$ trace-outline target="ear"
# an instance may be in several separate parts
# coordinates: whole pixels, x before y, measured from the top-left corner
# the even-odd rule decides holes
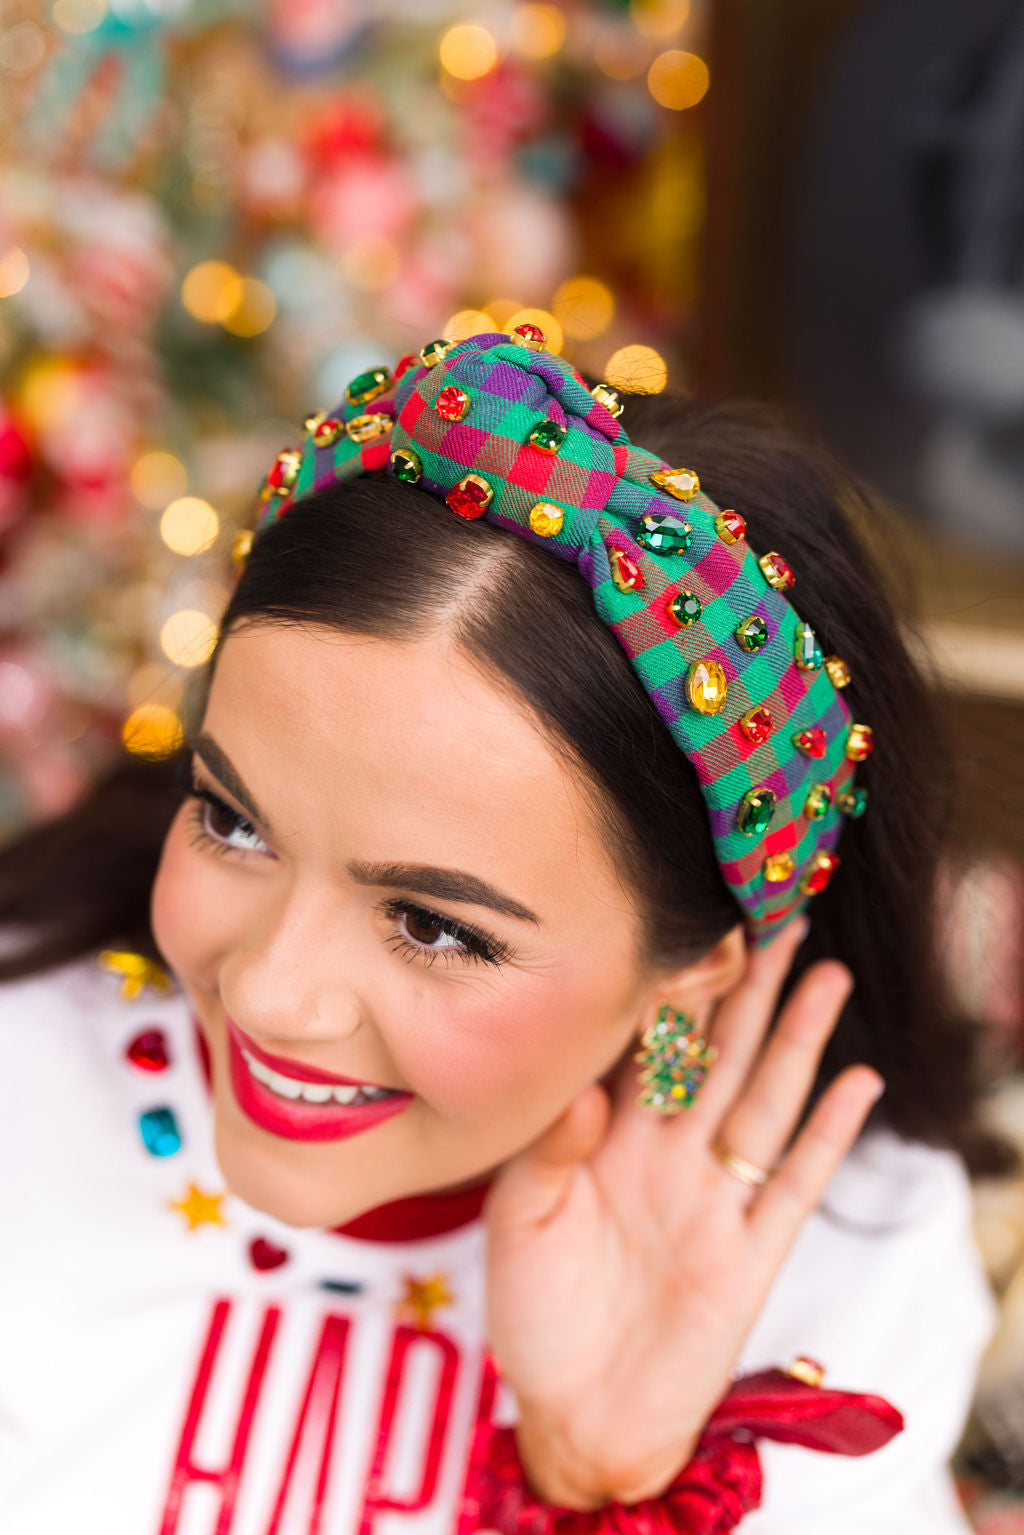
[[[743,923],[737,923],[699,960],[676,971],[660,973],[656,985],[657,996],[683,1011],[699,1016],[706,1013],[711,1004],[729,992],[738,982],[746,970],[748,953]]]

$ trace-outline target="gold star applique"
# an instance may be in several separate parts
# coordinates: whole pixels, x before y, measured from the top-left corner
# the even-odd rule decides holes
[[[147,985],[158,992],[169,993],[174,990],[173,982],[165,969],[141,954],[124,951],[102,950],[97,959],[102,968],[122,977],[121,994],[122,999],[128,1001],[136,1000]]]
[[[455,1298],[449,1289],[446,1276],[439,1272],[426,1279],[419,1279],[409,1275],[405,1275],[405,1291],[398,1304],[399,1312],[413,1319],[418,1330],[423,1331],[430,1330],[432,1311],[455,1304]]]
[[[180,1200],[168,1201],[168,1207],[181,1213],[187,1222],[187,1229],[191,1231],[206,1223],[222,1226],[226,1226],[228,1222],[220,1207],[227,1196],[223,1193],[215,1194],[206,1194],[194,1182],[190,1182],[186,1196]]]

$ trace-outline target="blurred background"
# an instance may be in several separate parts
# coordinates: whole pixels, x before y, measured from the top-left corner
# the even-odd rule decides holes
[[[983,1032],[1000,1089],[991,1112],[1019,1140],[1024,1122],[1024,98],[1024,4],[1019,0],[500,0],[51,0],[0,0],[0,840],[69,806],[124,751],[156,756],[177,746],[188,680],[208,657],[230,586],[233,535],[253,522],[256,487],[309,410],[334,403],[351,376],[425,342],[533,320],[577,366],[628,391],[683,390],[775,400],[802,430],[822,437],[887,503],[882,564],[916,577],[904,617],[941,700],[963,789],[946,863],[943,941],[950,985]],[[984,1535],[1024,1533],[1024,1179],[978,1190],[978,1233],[1003,1310],[959,1464],[963,1495]]]

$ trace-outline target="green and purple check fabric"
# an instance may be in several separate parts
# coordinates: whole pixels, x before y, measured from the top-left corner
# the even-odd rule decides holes
[[[268,507],[256,534],[299,498],[349,476],[387,467],[395,449],[412,449],[423,468],[418,487],[442,499],[468,474],[479,476],[494,490],[485,518],[575,564],[592,589],[597,612],[617,636],[670,733],[693,764],[705,796],[719,863],[745,918],[750,942],[763,943],[808,903],[804,882],[836,844],[844,818],[835,799],[851,785],[856,764],[846,756],[851,713],[824,666],[802,671],[793,659],[798,616],[784,594],[770,585],[745,537],[727,544],[716,531],[717,506],[701,492],[683,503],[652,484],[651,473],[672,467],[631,443],[624,429],[568,363],[549,352],[528,350],[501,334],[482,334],[459,343],[431,367],[416,360],[387,391],[366,405],[346,404],[335,413],[339,422],[380,413],[394,423],[382,436],[358,444],[347,434],[322,447],[307,433],[295,482]],[[728,681],[724,707],[704,715],[688,703],[685,681],[692,663],[718,661]],[[689,523],[693,538],[684,553],[657,554],[637,541],[645,514],[669,513]],[[777,801],[767,830],[756,836],[741,831],[736,816],[748,790],[772,790]],[[640,590],[620,590],[611,576],[613,549],[635,562],[645,581]],[[434,408],[440,392],[454,384],[471,398],[464,420],[447,420]],[[680,628],[666,605],[681,589],[694,593],[703,608],[698,621]],[[738,722],[757,705],[771,711],[772,733],[761,744],[747,739]],[[564,519],[557,532],[544,538],[530,528],[530,513],[539,501],[559,507]],[[569,428],[557,453],[546,453],[529,443],[530,433],[546,420]],[[769,638],[752,654],[735,639],[737,625],[756,614],[766,622]],[[792,740],[814,726],[826,732],[825,757],[808,758]],[[805,814],[808,793],[821,783],[831,790],[830,808],[818,819]],[[766,859],[788,853],[794,868],[788,879],[766,879]]]

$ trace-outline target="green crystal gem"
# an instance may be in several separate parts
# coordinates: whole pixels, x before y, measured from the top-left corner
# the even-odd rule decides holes
[[[547,454],[556,454],[565,440],[568,430],[566,426],[550,420],[545,420],[534,428],[529,435],[529,442],[541,451]]]
[[[389,368],[378,367],[360,374],[350,382],[346,389],[346,397],[350,404],[357,406],[365,404],[377,398],[388,390],[393,382],[393,376]]]
[[[418,456],[415,452],[407,449],[397,449],[391,455],[390,464],[392,472],[397,479],[407,484],[416,484],[422,478],[422,466]]]
[[[799,622],[794,635],[794,655],[796,667],[802,670],[817,670],[822,666],[824,657],[812,628],[807,622]]]
[[[737,815],[737,826],[742,833],[749,836],[761,836],[767,830],[776,806],[776,796],[772,791],[762,788],[756,788],[747,792],[741,802]]]
[[[868,792],[866,788],[859,786],[855,786],[846,789],[837,796],[836,801],[837,808],[844,814],[852,818],[863,816],[867,806]]]
[[[672,597],[667,605],[669,614],[681,626],[687,626],[695,622],[700,618],[702,611],[702,604],[692,592],[684,590]]]
[[[650,551],[663,555],[681,554],[689,548],[692,538],[692,530],[688,523],[672,514],[664,513],[653,513],[643,516],[642,526],[637,534],[637,542]]]
[[[735,631],[735,636],[741,648],[748,652],[755,652],[766,642],[769,636],[768,626],[764,619],[756,614],[743,620]]]
[[[429,342],[421,349],[420,356],[421,360],[427,367],[432,367],[442,360],[457,345],[455,341],[442,337]]]
[[[831,805],[831,790],[828,784],[818,783],[813,785],[808,793],[804,806],[804,815],[810,819],[820,819],[826,815]]]

